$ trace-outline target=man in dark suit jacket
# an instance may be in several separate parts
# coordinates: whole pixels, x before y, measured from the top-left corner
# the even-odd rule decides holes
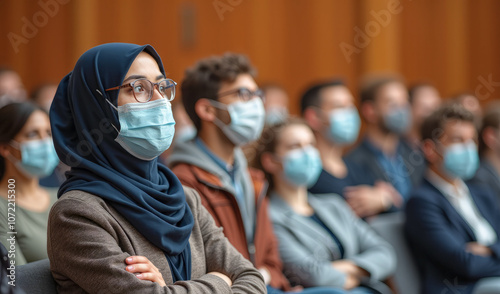
[[[422,293],[472,293],[478,281],[488,277],[500,277],[500,216],[499,209],[490,190],[483,186],[476,186],[463,182],[474,175],[479,162],[476,144],[477,134],[472,113],[456,105],[443,107],[431,115],[422,125],[423,151],[429,164],[423,183],[412,194],[406,206],[407,221],[405,227],[406,236],[417,260],[422,278]],[[496,281],[500,290],[500,278]]]
[[[365,198],[360,192],[364,187],[351,187],[343,194],[355,211],[358,206],[369,207],[370,214],[361,216],[367,216],[384,212],[397,210],[402,207],[409,196],[411,190],[419,184],[422,178],[425,167],[425,161],[421,153],[417,151],[402,137],[408,130],[411,125],[411,113],[407,89],[401,81],[395,78],[379,78],[368,82],[362,87],[360,96],[361,100],[360,112],[366,123],[366,130],[365,135],[360,144],[345,157],[346,162],[348,166],[356,166],[364,173],[357,176],[358,182],[353,185],[365,185],[369,182],[376,187],[381,186],[387,187],[386,194],[392,196],[380,199],[374,196]]]

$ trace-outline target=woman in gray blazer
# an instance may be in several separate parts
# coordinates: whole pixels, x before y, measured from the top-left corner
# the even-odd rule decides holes
[[[388,287],[380,281],[385,279],[395,271],[396,257],[391,246],[374,233],[364,221],[355,216],[343,199],[337,195],[323,195],[319,197],[308,193],[307,188],[315,182],[321,171],[321,161],[318,151],[314,148],[315,142],[313,133],[303,121],[293,119],[265,130],[262,136],[262,144],[256,165],[264,170],[270,184],[270,216],[280,245],[279,247],[285,273],[291,282],[305,287],[320,286],[331,286],[345,289],[349,293],[390,293]]]
[[[175,131],[170,102],[174,99],[176,83],[167,77],[160,58],[152,46],[117,43],[111,43],[94,47],[83,54],[71,72],[60,83],[51,108],[50,115],[54,144],[60,159],[71,168],[59,191],[59,199],[54,205],[49,215],[47,248],[52,274],[58,285],[58,293],[159,293],[182,294],[231,293],[267,293],[261,274],[229,243],[208,212],[201,204],[199,196],[194,190],[183,187],[177,177],[165,166],[158,162],[158,156],[170,146]]]

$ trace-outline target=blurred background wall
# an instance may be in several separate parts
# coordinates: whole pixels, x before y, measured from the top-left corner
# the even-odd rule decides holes
[[[500,0],[244,0],[0,0],[0,65],[9,66],[19,72],[28,90],[43,82],[59,82],[73,67],[79,56],[89,48],[105,42],[127,42],[153,45],[160,54],[170,77],[180,83],[185,69],[201,57],[231,51],[247,54],[259,71],[258,82],[275,82],[285,87],[292,99],[291,110],[295,114],[299,108],[296,102],[304,88],[315,80],[342,77],[355,94],[361,76],[377,72],[401,73],[409,84],[424,81],[434,84],[444,97],[464,91],[474,92],[485,103],[500,96]]]

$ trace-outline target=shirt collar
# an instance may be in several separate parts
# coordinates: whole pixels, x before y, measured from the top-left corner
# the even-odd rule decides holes
[[[468,188],[462,179],[457,179],[457,186],[453,185],[443,179],[443,178],[433,171],[429,169],[427,172],[426,177],[431,184],[447,197],[458,198],[463,195],[468,195],[469,193]]]
[[[195,144],[205,153],[223,170],[225,171],[231,176],[233,175],[237,165],[236,164],[236,160],[234,161],[232,165],[228,164],[219,157],[213,153],[199,137],[195,137]]]

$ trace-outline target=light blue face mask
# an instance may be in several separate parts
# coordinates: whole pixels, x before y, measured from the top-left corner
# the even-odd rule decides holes
[[[21,151],[21,160],[17,160],[12,156],[9,157],[20,171],[27,176],[32,177],[37,177],[42,178],[50,175],[58,164],[59,160],[53,144],[52,138],[49,138],[41,140],[28,141],[21,143],[14,141],[11,142],[11,146]]]
[[[286,107],[273,107],[266,110],[266,114],[265,119],[266,125],[271,126],[277,125],[286,121],[289,115]]]
[[[197,131],[195,127],[192,125],[187,125],[177,130],[174,138],[175,142],[186,142],[192,139],[197,135]]]
[[[265,112],[262,99],[258,98],[254,98],[244,102],[235,102],[227,105],[214,100],[211,100],[212,105],[217,108],[227,110],[229,113],[231,120],[229,125],[224,124],[220,119],[216,118],[214,122],[222,131],[231,142],[237,146],[241,146],[250,142],[257,140],[260,136],[264,126],[265,118]]]
[[[118,135],[114,140],[132,155],[142,160],[149,161],[157,157],[170,147],[175,131],[175,123],[172,112],[170,102],[165,99],[160,99],[144,103],[129,103],[118,107],[112,106],[117,110],[120,124],[120,130]]]
[[[459,178],[463,180],[468,180],[474,176],[479,166],[479,158],[476,144],[472,141],[467,143],[458,143],[448,146],[445,150],[443,166],[447,174],[455,178]]]
[[[284,176],[287,181],[295,186],[303,186],[310,187],[315,184],[322,170],[322,165],[320,156],[318,150],[311,146],[309,146],[302,149],[296,149],[288,152],[282,159],[284,171]]]
[[[329,114],[329,122],[330,126],[328,130],[329,132],[327,137],[333,142],[340,145],[344,145],[351,144],[355,142],[358,136],[361,124],[360,118],[357,109],[354,107],[346,107],[332,110]]]
[[[409,107],[403,107],[399,108],[393,109],[385,115],[383,117],[384,124],[387,129],[392,132],[396,134],[401,135],[405,133],[409,128],[411,124],[412,119],[411,115],[411,111]]]

